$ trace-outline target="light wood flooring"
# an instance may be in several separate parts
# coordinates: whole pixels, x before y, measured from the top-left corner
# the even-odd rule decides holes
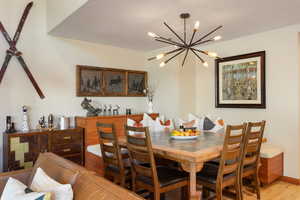
[[[263,187],[261,190],[261,200],[300,200],[300,185],[295,185],[280,181],[278,181],[268,186]],[[180,196],[177,191],[166,195],[166,200],[180,200]],[[244,200],[255,200],[256,196],[253,194],[248,192],[244,193]],[[228,198],[224,198],[224,200],[228,200]]]

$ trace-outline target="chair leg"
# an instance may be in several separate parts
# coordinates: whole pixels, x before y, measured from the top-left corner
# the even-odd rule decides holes
[[[240,191],[241,191],[240,186],[240,184],[238,183],[235,184],[235,188],[236,192],[235,190],[236,194],[236,198],[237,200],[241,200],[242,196],[241,198],[242,195]]]
[[[222,196],[222,189],[220,188],[216,188],[216,199],[218,200],[222,200],[223,199]]]
[[[188,186],[184,186],[186,187],[182,187],[181,190],[181,199],[183,200],[187,200],[189,198],[188,193],[188,188],[189,190]]]
[[[158,191],[154,191],[154,200],[160,200],[160,193]]]
[[[202,186],[202,197],[204,198],[208,198],[209,196],[209,191],[206,187]]]
[[[260,200],[260,183],[258,175],[258,173],[257,173],[253,175],[254,177],[253,176],[254,180],[254,185],[257,197],[258,200]]]

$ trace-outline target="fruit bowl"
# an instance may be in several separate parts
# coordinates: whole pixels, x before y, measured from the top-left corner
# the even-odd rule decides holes
[[[171,136],[170,136],[172,139],[183,140],[197,139],[200,134],[200,132],[195,130],[189,129],[187,130],[182,131],[176,130],[175,130],[171,132]]]

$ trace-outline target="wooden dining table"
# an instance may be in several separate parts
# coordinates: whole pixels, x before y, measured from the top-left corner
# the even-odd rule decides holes
[[[201,192],[197,191],[196,176],[197,172],[201,171],[203,164],[207,161],[212,160],[219,157],[223,146],[224,138],[224,134],[205,132],[201,133],[197,139],[191,140],[176,140],[171,138],[169,133],[161,132],[151,132],[150,134],[151,136],[152,146],[154,154],[161,157],[175,161],[181,164],[182,169],[189,173],[189,178],[190,184],[189,188],[190,200],[201,199]],[[122,137],[118,139],[121,146],[126,146],[126,137]]]

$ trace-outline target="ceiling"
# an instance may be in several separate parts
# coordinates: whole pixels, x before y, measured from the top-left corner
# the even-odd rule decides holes
[[[113,0],[89,0],[87,3],[75,12],[54,29],[51,34],[58,36],[125,48],[146,51],[164,47],[166,46],[152,40],[147,34],[148,30],[162,36],[175,38],[162,23],[165,21],[179,33],[183,32],[183,23],[179,16],[180,13],[187,12],[191,14],[191,18],[188,21],[188,27],[192,32],[192,26],[196,20],[200,20],[200,29],[197,37],[203,35],[219,25],[225,25],[217,34],[222,35],[223,40],[227,40],[247,35],[265,31],[289,25],[300,23],[300,0],[217,0],[215,1],[209,0]]]

